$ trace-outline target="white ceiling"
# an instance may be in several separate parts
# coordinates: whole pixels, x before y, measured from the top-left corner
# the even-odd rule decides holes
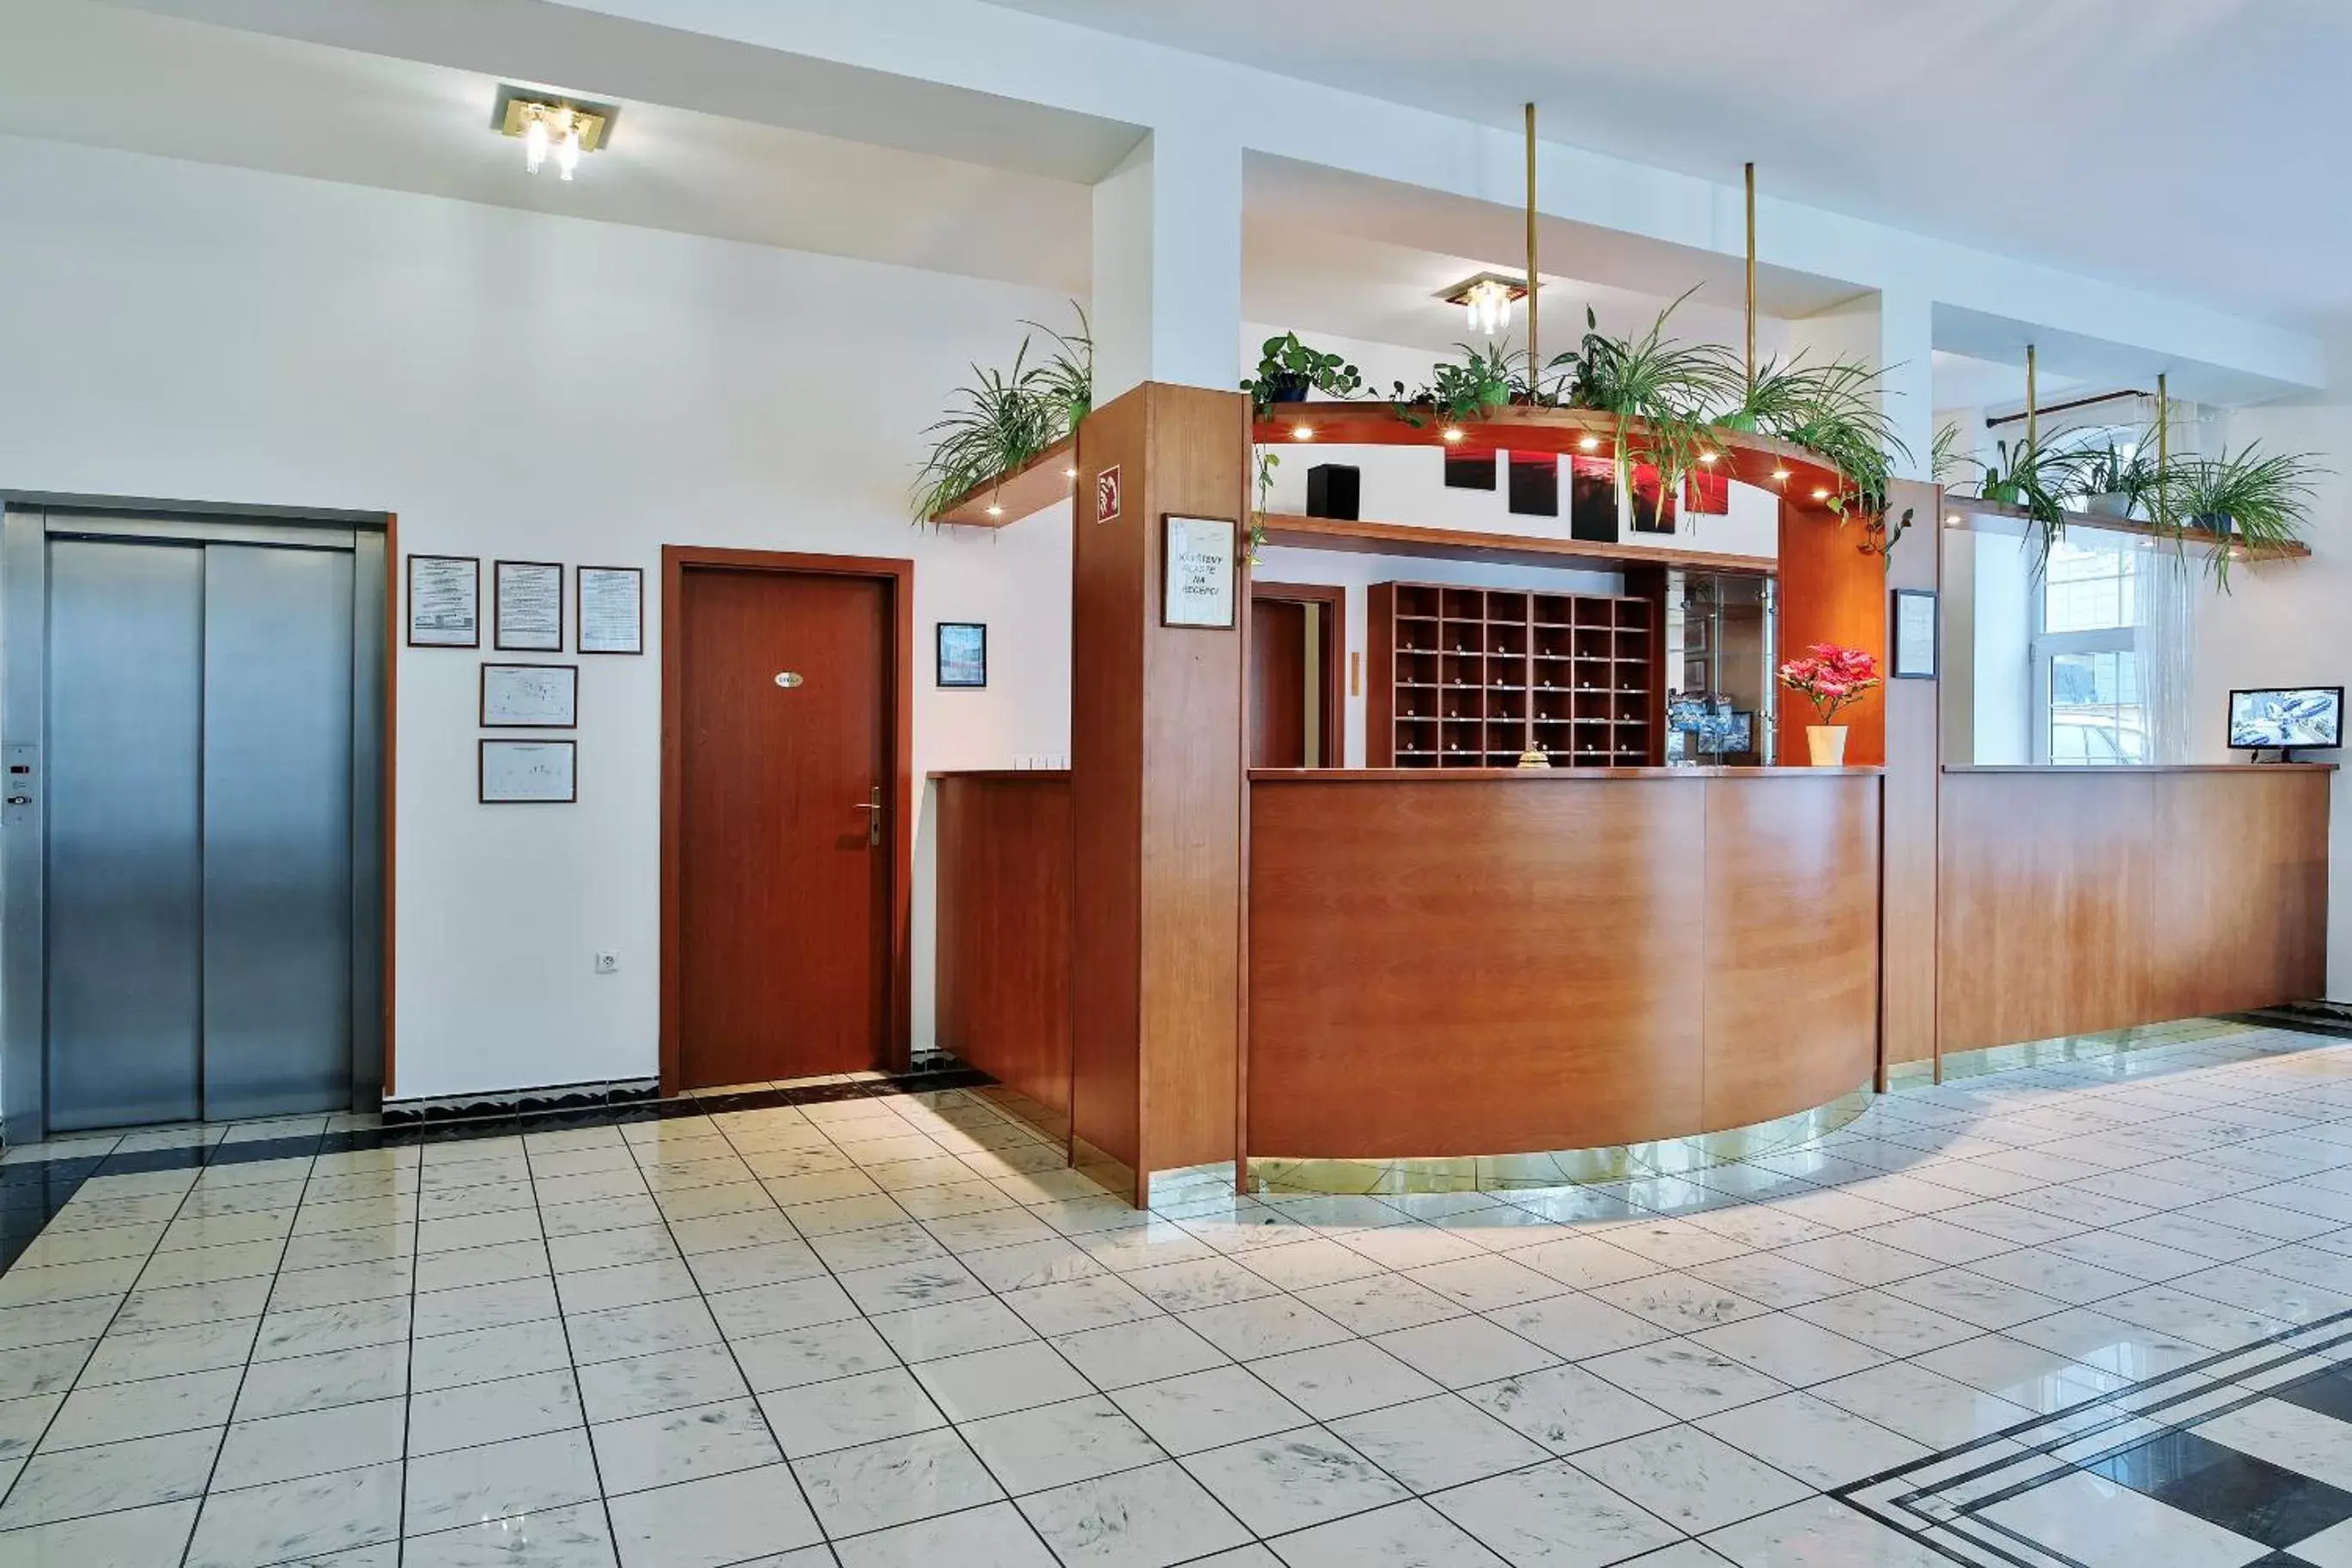
[[[574,183],[524,174],[520,146],[490,129],[498,77],[74,0],[0,0],[0,132],[50,138],[1021,282],[1083,294],[1090,270],[1089,189],[1071,180],[635,100],[623,103],[609,149],[589,155]],[[594,98],[604,83],[552,83]]]
[[[1768,194],[2292,325],[2322,329],[2352,311],[2352,204],[2340,199],[2346,143],[2339,108],[2352,67],[2352,4],[2335,0],[1661,0],[1633,5],[1491,0],[1472,7],[1406,0],[997,0],[1002,5],[1512,128],[1523,100],[1538,101],[1546,138],[1730,182],[1751,158]]]

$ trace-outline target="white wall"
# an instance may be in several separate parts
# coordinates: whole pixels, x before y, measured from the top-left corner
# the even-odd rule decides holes
[[[2352,601],[2352,391],[2339,391],[2305,401],[2239,411],[2225,421],[2231,449],[2258,439],[2263,450],[2315,452],[2336,471],[2321,479],[2314,509],[2311,559],[2234,567],[2230,595],[2201,591],[2198,596],[2195,761],[2243,761],[2226,748],[2226,694],[2233,688],[2307,684],[2352,686],[2352,628],[2345,610]],[[2329,942],[2329,995],[2352,999],[2352,791],[2342,773],[2335,774],[2331,811]],[[2336,385],[2352,381],[2352,342],[2336,354]],[[2341,761],[2342,753],[2314,752],[2310,761]]]
[[[971,361],[1005,360],[1024,317],[1060,320],[1061,300],[1010,286],[431,198],[0,137],[0,489],[396,511],[403,550],[646,567],[649,648],[659,647],[659,546],[677,542],[911,558],[916,562],[916,770],[1002,765],[1021,754],[1068,752],[1068,529],[1045,517],[1000,534],[919,531],[907,524],[903,500],[924,427]],[[656,1070],[659,662],[656,658],[583,659],[578,805],[488,808],[475,805],[476,678],[484,652],[404,650],[398,667],[398,1093],[406,1097],[650,1076]],[[991,686],[981,693],[932,689],[929,628],[942,617],[991,624]],[[928,946],[919,943],[917,1044],[929,1037]],[[618,950],[618,974],[591,973],[596,949]]]

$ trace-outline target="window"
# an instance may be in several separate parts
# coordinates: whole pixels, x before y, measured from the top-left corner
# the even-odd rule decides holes
[[[2090,548],[2063,538],[2053,546],[2032,601],[2034,619],[2030,641],[2034,679],[2034,761],[2045,764],[2126,764],[2149,762],[2148,721],[2137,650],[2141,552],[2126,548]]]

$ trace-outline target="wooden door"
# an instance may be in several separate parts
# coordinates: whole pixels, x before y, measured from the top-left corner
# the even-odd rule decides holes
[[[1306,766],[1307,606],[1297,601],[1254,597],[1251,605],[1250,690],[1250,767],[1295,768]]]
[[[894,762],[893,584],[881,577],[687,565],[678,580],[677,651],[676,1020],[678,1088],[701,1088],[872,1068],[887,1060],[890,1010],[893,848],[899,801]]]

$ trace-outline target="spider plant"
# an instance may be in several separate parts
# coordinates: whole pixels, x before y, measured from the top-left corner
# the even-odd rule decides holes
[[[2058,447],[2032,436],[1997,443],[1998,461],[1983,466],[1975,486],[1980,500],[2021,510],[2029,521],[2029,536],[2036,545],[2036,574],[2040,572],[2065,526],[2064,499],[2081,492],[2081,479],[2093,454],[2081,447]]]
[[[1533,399],[1614,415],[1617,460],[1622,474],[1630,460],[1657,467],[1667,493],[1675,493],[1710,445],[1708,410],[1737,397],[1744,384],[1743,373],[1729,349],[1719,344],[1682,342],[1666,337],[1667,322],[1696,289],[1678,297],[1658,313],[1647,331],[1639,339],[1616,338],[1600,331],[1595,312],[1588,306],[1586,331],[1577,350],[1556,357],[1549,368],[1562,368],[1558,393],[1547,393],[1539,383],[1530,389]]]
[[[2329,472],[2306,453],[2260,454],[2259,444],[2251,442],[2234,454],[2225,449],[2214,458],[2176,458],[2157,479],[2154,491],[2160,499],[2161,515],[2183,531],[2175,535],[2178,542],[2193,530],[2210,537],[2206,566],[2222,591],[2230,591],[2229,574],[2234,547],[2244,546],[2251,555],[2299,541],[2307,526],[2317,479]]]
[[[1885,514],[1894,463],[1910,460],[1909,449],[1897,436],[1880,399],[1884,371],[1841,360],[1810,368],[1796,418],[1769,432],[1832,464],[1845,483],[1831,501],[1842,519],[1851,510],[1874,521]]]
[[[1079,321],[1074,332],[1068,334],[1030,321],[1009,371],[971,366],[972,382],[951,392],[952,406],[921,434],[932,439],[932,449],[917,475],[910,503],[917,521],[935,518],[976,487],[1015,471],[1068,434],[1090,409],[1093,392],[1093,346],[1086,313],[1072,301]],[[1049,356],[1034,365],[1028,359],[1036,332],[1051,337],[1055,347]]]
[[[1026,319],[1019,324],[1052,338],[1055,349],[1038,367],[1037,393],[1055,405],[1055,413],[1064,431],[1074,429],[1091,409],[1094,383],[1094,348],[1090,333],[1090,323],[1084,309],[1072,300],[1071,308],[1078,320],[1075,332],[1067,333]]]
[[[1974,466],[1972,458],[1960,447],[1964,436],[1959,424],[1946,422],[1936,429],[1929,455],[1930,477],[1935,483],[1944,484],[1951,475],[1964,474]]]
[[[1504,344],[1490,344],[1482,350],[1459,342],[1455,344],[1464,358],[1433,365],[1432,382],[1410,392],[1401,381],[1394,384],[1393,400],[1402,417],[1418,429],[1433,415],[1452,423],[1476,420],[1526,395],[1527,384],[1513,366],[1513,357]]]
[[[2127,519],[2136,515],[2156,482],[2156,466],[2149,454],[2153,442],[2142,439],[2126,453],[2111,442],[2100,448],[2091,448],[2078,479],[2084,497],[2084,510],[2096,514]]]

